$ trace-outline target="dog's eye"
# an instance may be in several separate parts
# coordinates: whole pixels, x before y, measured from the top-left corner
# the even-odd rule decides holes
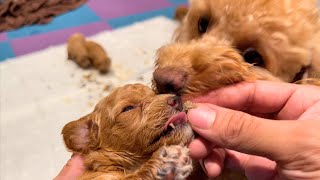
[[[263,57],[260,55],[258,51],[253,48],[247,48],[243,53],[243,57],[245,60],[247,62],[256,66],[258,66],[263,67],[264,65]]]
[[[205,17],[200,17],[199,21],[198,22],[198,30],[200,34],[202,34],[206,32],[209,25],[209,19]]]
[[[135,108],[134,106],[127,106],[121,111],[123,112],[127,112]]]

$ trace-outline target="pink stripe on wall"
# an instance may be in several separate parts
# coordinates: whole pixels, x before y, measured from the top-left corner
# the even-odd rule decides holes
[[[7,40],[7,36],[5,32],[1,32],[3,33],[0,33],[0,43],[2,41],[6,41]]]
[[[97,15],[104,19],[116,18],[119,17],[126,16],[138,13],[141,13],[152,10],[156,10],[172,6],[173,4],[164,0],[92,0],[87,3],[87,4]]]

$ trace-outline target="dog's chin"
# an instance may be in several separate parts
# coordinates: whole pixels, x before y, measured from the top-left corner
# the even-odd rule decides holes
[[[191,142],[194,136],[193,132],[191,127],[187,121],[187,116],[185,112],[179,112],[170,117],[164,126],[164,130],[153,140],[151,144],[162,146],[160,145],[177,145],[181,144],[186,145]]]

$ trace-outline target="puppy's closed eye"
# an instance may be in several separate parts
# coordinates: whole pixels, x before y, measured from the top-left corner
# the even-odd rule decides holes
[[[127,112],[132,110],[136,107],[135,106],[129,105],[130,106],[126,106],[122,111],[123,112]]]

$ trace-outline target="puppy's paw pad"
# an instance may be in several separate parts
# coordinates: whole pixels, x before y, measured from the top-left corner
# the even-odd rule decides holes
[[[192,171],[193,167],[192,166],[192,161],[189,155],[189,151],[187,147],[178,145],[173,145],[175,146],[166,146],[161,149],[159,157],[164,165],[158,170],[158,178],[156,179],[165,179],[169,177],[173,177],[169,179],[181,180],[185,179],[189,176]]]

